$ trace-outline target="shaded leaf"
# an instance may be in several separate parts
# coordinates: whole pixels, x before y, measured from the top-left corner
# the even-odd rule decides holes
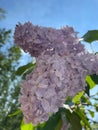
[[[73,112],[71,116],[70,122],[72,127],[71,126],[71,130],[82,130],[82,127],[80,122],[81,120],[79,116],[74,112]]]
[[[93,42],[94,41],[98,40],[98,30],[89,30],[83,37],[82,36],[83,40],[89,43]]]
[[[16,72],[17,75],[20,75],[27,74],[27,72],[35,67],[35,64],[33,63],[27,63],[29,64],[19,67],[18,70]]]
[[[93,98],[93,99],[98,101],[98,98]]]
[[[22,111],[20,109],[18,110],[17,111],[13,113],[8,115],[9,117],[14,116],[20,113]]]
[[[65,114],[68,121],[69,123],[71,118],[72,113],[69,111],[71,110],[65,109]]]
[[[61,130],[62,124],[62,120],[60,119],[56,127],[55,126],[55,130]]]
[[[60,111],[58,112],[52,116],[51,116],[47,122],[43,124],[39,124],[36,128],[36,130],[61,130],[62,124],[61,114]]]
[[[88,83],[87,84],[85,87],[85,92],[89,97],[90,95],[90,87]]]
[[[96,105],[95,108],[98,113],[98,105]]]
[[[69,107],[75,104],[72,102],[72,97],[68,96],[66,98],[65,104],[69,105]]]
[[[71,112],[67,109],[65,109],[65,112],[66,118],[70,124],[70,126],[69,130],[82,130],[82,126],[80,122],[81,120],[80,116],[75,112],[76,111]]]
[[[89,99],[86,95],[83,95],[81,99],[82,104],[87,105],[92,105],[90,100]]]
[[[95,84],[98,84],[98,75],[95,74],[90,76],[92,80],[93,80]]]

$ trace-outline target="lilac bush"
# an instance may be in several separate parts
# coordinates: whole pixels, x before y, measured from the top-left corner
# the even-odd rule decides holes
[[[21,24],[17,25],[15,31],[14,35],[15,43],[21,47],[25,52],[29,52],[30,54],[36,58],[36,67],[31,73],[27,74],[26,79],[22,82],[21,89],[21,94],[19,98],[19,101],[21,105],[21,109],[24,115],[24,119],[26,123],[32,122],[35,126],[39,123],[43,123],[43,122],[48,120],[50,115],[57,112],[60,107],[62,107],[65,102],[66,97],[69,96],[74,96],[79,92],[85,90],[86,83],[85,79],[87,75],[96,74],[98,74],[98,55],[92,54],[86,51],[84,45],[81,44],[78,37],[77,38],[77,34],[72,27],[65,26],[64,28],[58,29],[49,28],[37,26],[32,25],[29,21],[23,25]]]

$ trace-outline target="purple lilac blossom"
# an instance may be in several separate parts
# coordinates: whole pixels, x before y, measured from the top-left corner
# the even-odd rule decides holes
[[[23,24],[25,25],[20,24],[16,26],[14,35],[15,43],[21,47],[25,52],[29,52],[30,54],[36,58],[36,67],[32,72],[27,75],[25,80],[22,82],[21,93],[20,98],[19,96],[19,101],[21,105],[21,109],[24,115],[24,119],[26,123],[32,122],[35,126],[39,123],[43,123],[43,122],[48,120],[50,115],[57,112],[60,106],[61,108],[65,102],[66,97],[69,96],[74,96],[80,91],[86,90],[85,89],[86,84],[85,80],[86,76],[92,74],[98,74],[98,55],[91,54],[86,51],[84,45],[81,44],[78,39],[77,34],[72,27],[67,26],[61,29],[56,29],[37,26],[32,25],[29,21],[28,23]]]

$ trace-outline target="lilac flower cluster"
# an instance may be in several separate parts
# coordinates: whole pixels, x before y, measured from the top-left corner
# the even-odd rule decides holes
[[[22,25],[20,24],[16,26],[14,37],[15,39],[15,43],[19,45],[24,51],[28,52],[33,56],[38,57],[43,52],[45,52],[45,54],[52,55],[56,52],[60,55],[68,55],[72,54],[76,55],[76,54],[84,51],[84,46],[81,44],[79,44],[79,41],[76,35],[78,33],[74,32],[74,31],[72,27],[66,27],[61,29],[57,29],[42,27],[32,25],[30,22],[29,22]]]
[[[68,26],[61,29],[55,29],[36,26],[35,26],[28,22],[23,25],[20,24],[16,26],[14,37],[16,45],[17,44],[23,49],[26,51],[30,52],[31,55],[36,57],[36,61],[37,65],[35,69],[29,74],[26,76],[26,80],[23,81],[21,89],[21,95],[19,99],[19,100],[21,104],[21,111],[22,109],[24,115],[24,119],[26,123],[32,122],[35,125],[39,123],[41,123],[48,120],[50,115],[58,111],[59,107],[62,107],[64,103],[67,96],[73,96],[77,94],[77,92],[82,91],[84,90],[86,85],[85,80],[86,75],[93,74],[98,74],[98,56],[93,54],[88,54],[90,53],[86,52],[84,47],[79,41],[76,34],[73,29],[74,28],[68,27]]]

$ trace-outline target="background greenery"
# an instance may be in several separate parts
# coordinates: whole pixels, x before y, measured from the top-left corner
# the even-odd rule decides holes
[[[10,33],[11,35],[11,30],[7,30],[4,28],[0,28],[0,130],[19,130],[20,125],[22,118],[22,114],[19,114],[14,117],[10,117],[9,114],[14,112],[18,109],[19,105],[18,103],[18,99],[20,88],[20,79],[16,74],[16,68],[18,64],[18,61],[21,55],[21,53],[20,48],[13,44],[11,40]],[[0,10],[0,19],[1,21],[4,17],[5,19],[5,11],[1,9]]]

